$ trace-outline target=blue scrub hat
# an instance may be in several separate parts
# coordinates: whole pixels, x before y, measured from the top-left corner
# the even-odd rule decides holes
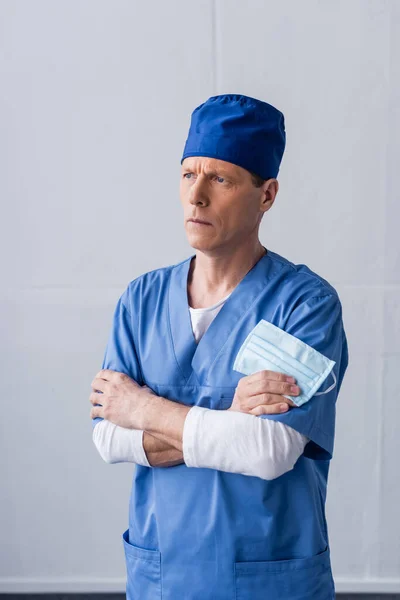
[[[238,94],[225,94],[211,97],[192,111],[189,133],[187,137],[181,162],[188,156],[205,156],[231,162],[257,174],[264,179],[277,176],[285,147],[286,138],[283,113],[270,104],[254,98]]]

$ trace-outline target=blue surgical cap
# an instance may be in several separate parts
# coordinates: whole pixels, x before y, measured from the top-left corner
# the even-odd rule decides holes
[[[240,166],[257,174],[264,179],[277,176],[286,141],[284,119],[284,114],[270,104],[248,96],[237,94],[225,94],[211,97],[192,111],[189,133],[187,137],[181,162],[188,156],[204,156],[223,160]]]

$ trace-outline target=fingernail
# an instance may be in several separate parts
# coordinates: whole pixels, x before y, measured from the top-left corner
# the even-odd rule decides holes
[[[294,385],[292,386],[290,387],[292,388],[290,388],[292,392],[298,392],[299,390],[298,386]]]
[[[295,383],[295,381],[296,381],[294,377],[291,376],[289,377],[290,376],[286,377],[286,381],[291,383]]]
[[[288,409],[288,405],[286,404],[281,404],[280,406],[280,410],[282,411],[286,411]]]

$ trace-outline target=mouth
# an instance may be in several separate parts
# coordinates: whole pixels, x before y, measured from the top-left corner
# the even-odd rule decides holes
[[[191,224],[196,225],[203,226],[201,225],[209,226],[212,224],[208,222],[198,219],[188,219],[188,223],[193,223]]]

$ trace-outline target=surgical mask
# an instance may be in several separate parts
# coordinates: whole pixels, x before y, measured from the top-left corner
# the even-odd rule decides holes
[[[336,363],[301,340],[269,322],[262,319],[248,335],[240,348],[233,365],[234,370],[244,374],[249,375],[265,369],[295,377],[301,393],[296,396],[283,395],[299,407],[315,395],[322,395],[331,391],[337,383],[333,368]],[[331,372],[335,382],[326,391],[315,393]]]

